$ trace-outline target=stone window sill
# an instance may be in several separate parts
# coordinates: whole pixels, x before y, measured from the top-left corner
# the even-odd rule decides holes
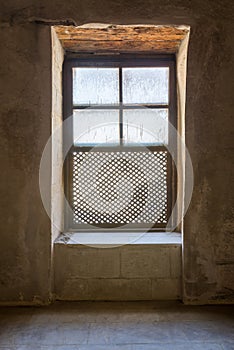
[[[81,245],[104,246],[124,245],[128,244],[135,245],[182,245],[182,237],[181,233],[173,232],[148,232],[143,234],[138,232],[64,232],[56,239],[55,244]]]

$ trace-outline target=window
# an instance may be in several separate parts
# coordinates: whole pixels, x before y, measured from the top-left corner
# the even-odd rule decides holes
[[[106,229],[141,230],[139,229],[162,230],[166,228],[176,196],[175,182],[175,169],[167,147],[172,142],[169,124],[176,125],[175,55],[153,56],[130,56],[126,55],[102,56],[86,55],[85,57],[67,58],[64,65],[64,119],[73,116],[69,129],[64,136],[72,145],[65,163],[65,187],[67,199],[72,209],[72,214],[66,214],[66,229]]]

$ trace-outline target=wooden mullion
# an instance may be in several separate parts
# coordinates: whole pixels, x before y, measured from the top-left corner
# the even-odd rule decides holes
[[[119,107],[120,105],[119,112],[119,123],[120,141],[120,145],[123,145],[123,105],[122,107],[123,99],[123,86],[122,73],[122,69],[120,66],[119,71]]]

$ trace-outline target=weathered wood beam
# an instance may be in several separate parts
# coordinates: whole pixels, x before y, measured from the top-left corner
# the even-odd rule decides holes
[[[185,37],[188,31],[187,27],[165,26],[109,26],[98,28],[89,28],[69,26],[56,26],[55,29],[59,39],[62,43],[65,50],[78,52],[79,51],[89,52],[94,51],[98,52],[102,51],[119,52],[154,51],[161,52],[177,52],[181,42]]]
[[[117,41],[113,42],[109,41],[101,41],[97,42],[91,41],[83,41],[81,42],[77,40],[71,40],[69,41],[67,40],[63,42],[63,46],[65,50],[71,51],[94,52],[98,52],[102,51],[104,52],[108,51],[115,52],[136,52],[141,51],[139,52],[145,51],[143,52],[151,51],[149,52],[156,51],[176,52],[174,51],[180,46],[180,41],[162,41],[148,42],[126,41]]]

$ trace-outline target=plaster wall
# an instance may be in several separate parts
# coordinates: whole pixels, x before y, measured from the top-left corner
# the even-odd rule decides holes
[[[62,100],[62,71],[64,56],[64,51],[59,40],[58,39],[53,27],[51,29],[52,51],[52,100],[51,104],[52,110],[52,130],[53,136],[51,140],[50,146],[52,154],[52,176],[51,195],[53,199],[51,202],[51,216],[53,224],[52,225],[52,243],[58,237],[64,226],[63,214],[63,194],[64,192],[62,168],[63,170],[63,161],[62,157],[63,151],[63,140],[62,125],[63,121]]]
[[[234,184],[233,180],[234,166],[233,138],[234,130],[233,116],[234,106],[233,92],[234,88],[234,56],[233,52],[234,30],[234,3],[227,0],[195,0],[191,1],[183,0],[110,1],[67,1],[55,0],[49,1],[11,0],[0,4],[1,47],[0,68],[1,85],[0,89],[0,116],[1,170],[0,174],[1,194],[0,202],[2,219],[0,223],[1,240],[0,251],[0,301],[20,303],[47,302],[50,296],[51,252],[51,231],[50,222],[43,208],[40,197],[38,182],[38,171],[43,148],[51,132],[52,94],[52,61],[50,25],[72,23],[78,25],[95,22],[123,24],[183,24],[191,26],[188,59],[186,117],[185,130],[186,142],[194,165],[195,185],[192,201],[184,222],[183,263],[184,301],[188,303],[229,302],[234,301],[234,205],[233,200]]]
[[[5,302],[17,301],[21,303],[36,302],[36,303],[47,302],[49,295],[50,265],[50,249],[51,245],[50,228],[50,222],[45,212],[40,198],[38,178],[40,159],[43,149],[51,130],[50,110],[51,92],[51,63],[50,28],[33,24],[29,24],[13,26],[7,24],[2,26],[1,31],[2,40],[0,44],[1,57],[0,72],[1,85],[0,89],[1,121],[0,134],[1,152],[1,195],[0,200],[1,210],[0,279],[0,299]]]

